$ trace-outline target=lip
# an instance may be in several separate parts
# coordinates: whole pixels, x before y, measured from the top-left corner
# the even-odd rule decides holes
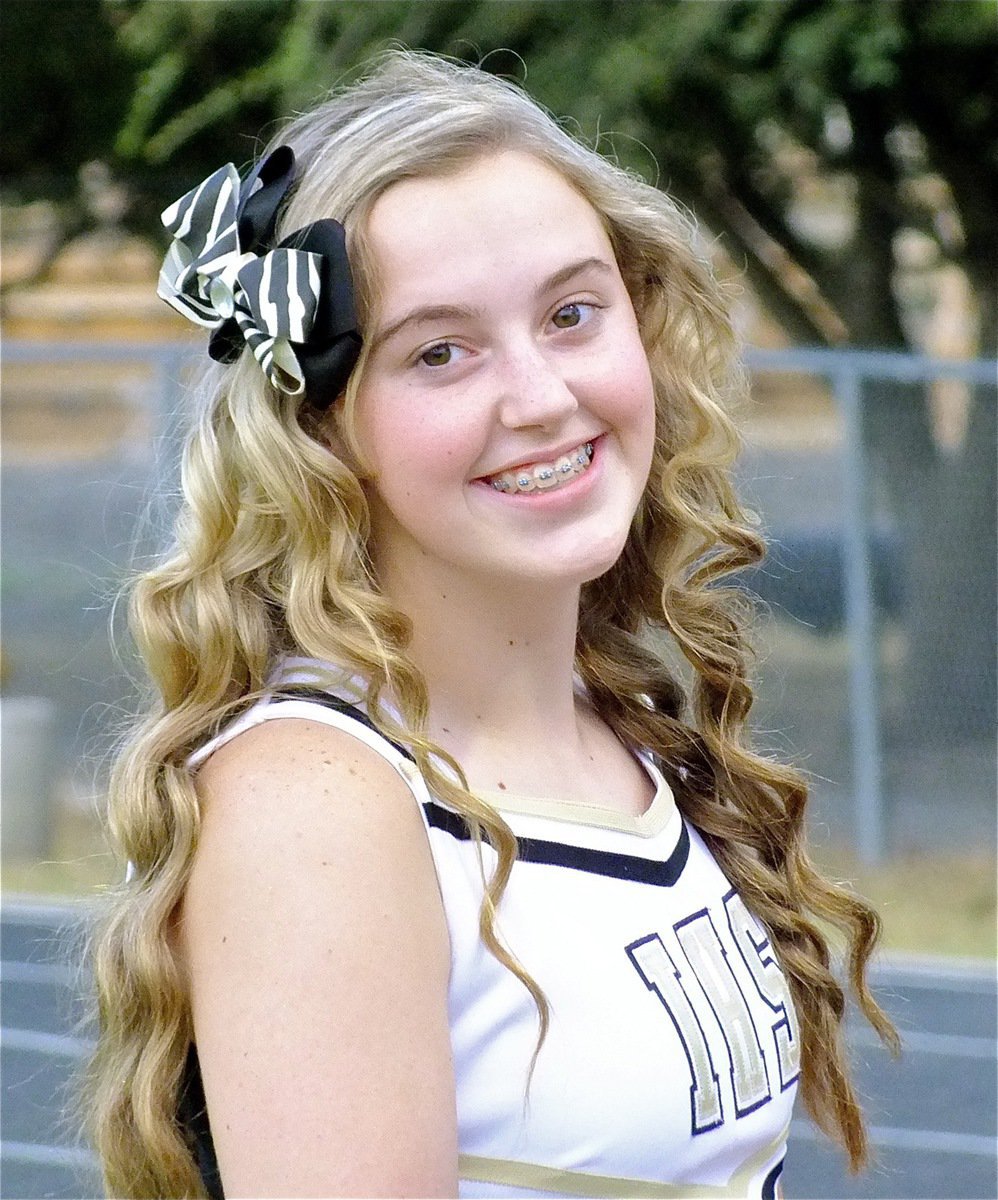
[[[549,490],[526,493],[498,491],[492,487],[488,477],[481,477],[473,481],[475,493],[487,498],[488,502],[521,508],[525,511],[553,513],[575,504],[591,491],[602,474],[603,466],[602,442],[603,434],[589,440],[593,443],[593,456],[589,466],[584,472],[571,480]],[[579,443],[573,443],[567,450],[573,449]],[[529,461],[549,461],[542,459]]]
[[[559,458],[589,443],[595,445],[603,435],[598,434],[583,437],[579,440],[563,443],[559,448],[541,450],[527,458],[523,458],[476,477],[473,482],[484,483],[506,472],[514,472],[522,468],[542,463],[554,462]]]

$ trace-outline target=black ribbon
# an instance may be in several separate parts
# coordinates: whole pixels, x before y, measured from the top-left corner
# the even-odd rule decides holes
[[[295,155],[289,146],[281,146],[258,164],[241,186],[237,217],[240,250],[260,255],[274,249],[286,248],[310,252],[321,256],[319,300],[312,328],[306,343],[291,343],[305,380],[305,395],[310,404],[321,410],[329,407],[341,393],[360,354],[362,339],[358,329],[352,276],[346,250],[345,231],[339,222],[330,218],[319,219],[288,236],[275,246],[273,242],[280,207],[294,182]],[[214,330],[209,342],[209,355],[216,361],[227,363],[235,361],[247,344],[242,331],[233,317]]]

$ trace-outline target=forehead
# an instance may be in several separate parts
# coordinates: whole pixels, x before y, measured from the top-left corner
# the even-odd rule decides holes
[[[519,151],[505,151],[477,158],[454,174],[404,180],[390,186],[372,206],[365,235],[384,310],[483,287],[495,291],[549,276],[568,262],[595,256],[614,262],[610,241],[595,209],[558,171],[533,156]]]

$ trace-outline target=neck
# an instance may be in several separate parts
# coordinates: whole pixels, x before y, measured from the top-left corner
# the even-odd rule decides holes
[[[574,661],[580,588],[577,584],[514,585],[507,579],[499,586],[487,579],[476,580],[463,573],[411,571],[404,579],[382,577],[385,593],[412,620],[413,634],[408,653],[426,680],[430,701],[429,735],[457,757],[471,777],[479,764],[489,763],[488,773],[493,773],[498,756],[514,751],[524,762],[555,746],[567,750],[579,746],[580,730],[574,684]]]
[[[397,559],[380,575],[383,592],[413,622],[409,656],[426,681],[429,699],[428,737],[461,765],[471,792],[572,801],[635,815],[646,811],[652,792],[648,775],[610,729],[576,693],[574,666],[581,584],[559,579],[526,580],[508,572],[500,582],[437,561],[432,565]]]

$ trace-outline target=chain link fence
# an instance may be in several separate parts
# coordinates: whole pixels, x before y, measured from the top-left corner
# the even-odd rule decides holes
[[[772,549],[765,563],[738,581],[760,598],[755,733],[762,746],[803,766],[812,781],[812,823],[819,838],[854,847],[866,862],[913,850],[995,846],[996,615],[995,458],[996,363],[931,360],[881,353],[753,350],[749,356],[755,399],[745,416],[746,448],[738,469],[742,497],[758,512]],[[166,526],[175,480],[185,345],[90,345],[8,341],[4,349],[2,722],[5,855],[46,855],[52,819],[65,806],[91,810],[98,802],[110,746],[134,707],[133,662],[113,600],[130,566],[154,549]]]

